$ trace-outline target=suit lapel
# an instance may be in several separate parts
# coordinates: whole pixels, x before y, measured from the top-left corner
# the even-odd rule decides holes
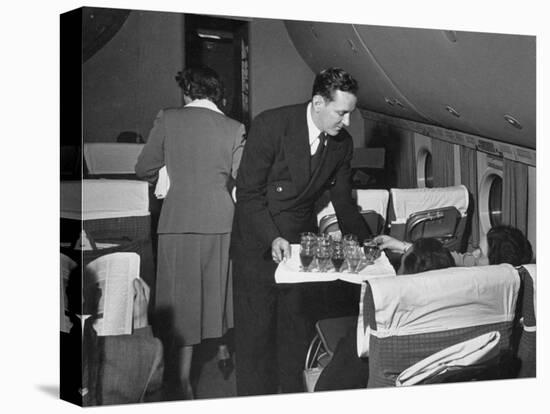
[[[319,184],[324,184],[329,178],[335,166],[343,157],[342,145],[331,137],[329,137],[324,151],[318,167],[314,175],[309,178],[306,186],[297,198],[295,204],[299,204],[302,200],[304,198],[308,196],[312,188],[317,192]]]
[[[307,185],[310,180],[310,172],[309,167],[310,151],[306,115],[306,105],[300,107],[288,128],[289,133],[284,136],[283,141],[284,150],[287,161],[290,174],[298,192],[301,192]]]

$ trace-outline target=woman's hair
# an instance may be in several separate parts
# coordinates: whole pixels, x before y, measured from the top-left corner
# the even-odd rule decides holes
[[[191,67],[177,73],[175,78],[185,95],[189,96],[192,100],[199,99],[208,99],[218,105],[221,103],[223,96],[223,84],[217,73],[211,68],[204,66],[200,66],[196,67]]]
[[[532,247],[529,241],[521,231],[514,227],[502,225],[491,228],[487,234],[488,252],[487,256],[490,264],[495,264],[508,263],[517,266],[531,262],[533,257]]]
[[[402,267],[399,272],[402,274],[412,274],[427,271],[451,267],[455,267],[455,262],[449,250],[438,240],[434,238],[422,238],[415,241],[403,258]]]
[[[352,93],[355,96],[358,90],[358,83],[350,74],[339,68],[330,68],[322,71],[315,77],[312,92],[312,96],[319,95],[328,101],[332,101],[335,90]]]

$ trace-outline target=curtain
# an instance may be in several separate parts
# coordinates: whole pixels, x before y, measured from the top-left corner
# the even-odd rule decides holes
[[[469,220],[467,224],[466,233],[469,234],[468,245],[468,250],[470,251],[479,247],[479,226],[478,203],[478,198],[477,165],[477,159],[476,150],[464,146],[460,146],[461,183],[467,187],[470,196],[469,203],[468,214]]]
[[[434,175],[433,179],[434,187],[441,187],[454,186],[455,184],[454,169],[454,145],[447,142],[436,139],[432,139],[432,162]]]
[[[528,166],[524,164],[509,160],[504,159],[503,166],[503,203],[502,207],[503,217],[503,223],[517,228],[527,235],[528,202],[526,202],[528,199]]]
[[[396,157],[395,161],[396,173],[396,188],[416,188],[417,184],[416,177],[417,177],[416,168],[414,136],[412,132],[401,130],[395,130],[394,133],[399,133],[398,137],[399,147],[395,153]]]

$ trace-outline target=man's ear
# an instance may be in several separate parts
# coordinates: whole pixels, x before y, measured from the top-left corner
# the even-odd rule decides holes
[[[325,104],[325,100],[322,96],[317,94],[312,97],[312,102],[313,108],[315,112],[319,112],[319,111]]]

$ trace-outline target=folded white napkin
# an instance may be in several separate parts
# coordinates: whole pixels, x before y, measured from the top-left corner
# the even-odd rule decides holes
[[[467,366],[475,364],[492,356],[491,352],[496,346],[500,339],[500,333],[497,331],[493,331],[444,349],[422,360],[403,371],[396,379],[396,386],[407,386],[414,385],[431,377],[445,372],[452,367]]]
[[[170,185],[170,180],[168,175],[166,165],[159,170],[159,175],[155,189],[154,193],[157,199],[164,199],[167,195]]]

